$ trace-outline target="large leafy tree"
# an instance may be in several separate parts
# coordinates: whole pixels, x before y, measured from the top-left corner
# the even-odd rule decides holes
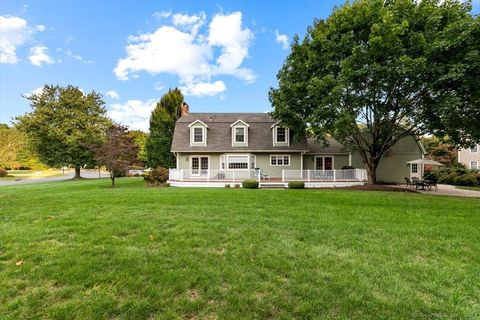
[[[28,137],[24,134],[14,127],[10,127],[5,124],[0,124],[0,168],[25,168],[42,169],[46,167],[42,164],[41,164],[38,158],[30,148],[28,142]]]
[[[95,160],[100,164],[105,166],[110,175],[112,187],[115,187],[115,178],[124,174],[128,167],[137,161],[138,148],[134,142],[134,138],[128,134],[128,129],[124,126],[113,125],[106,131],[106,141],[100,145],[91,145],[88,147],[95,152]]]
[[[302,41],[296,36],[292,44],[291,51],[278,75],[279,87],[270,89],[269,97],[274,109],[273,116],[304,133],[310,132],[320,140],[331,135],[351,149],[359,152],[367,168],[370,183],[376,183],[376,169],[384,154],[399,140],[410,134],[432,133],[440,136],[448,135],[455,144],[468,145],[480,139],[480,103],[480,87],[477,82],[480,77],[480,29],[479,18],[470,14],[472,4],[449,0],[425,0],[421,1],[401,0],[358,0],[336,8],[327,20],[315,20]]]
[[[75,167],[75,178],[80,178],[80,169],[86,165],[95,165],[94,152],[85,146],[89,144],[99,144],[104,140],[106,129],[111,125],[111,121],[105,116],[106,111],[100,94],[93,91],[85,95],[78,87],[70,86],[65,87],[46,85],[40,94],[33,94],[25,97],[30,101],[33,111],[22,116],[16,117],[16,127],[27,135],[32,147],[42,162],[51,167],[70,166]]]
[[[147,139],[145,146],[147,165],[154,168],[159,167],[174,168],[176,163],[175,156],[170,152],[172,142],[175,123],[179,115],[179,109],[184,99],[180,89],[176,88],[174,89],[170,89],[160,100],[151,114],[150,119],[150,133]]]
[[[132,130],[128,132],[128,135],[133,138],[133,141],[138,150],[137,157],[138,161],[142,164],[145,164],[147,160],[146,158],[145,145],[148,137],[148,133],[146,133],[140,130]]]

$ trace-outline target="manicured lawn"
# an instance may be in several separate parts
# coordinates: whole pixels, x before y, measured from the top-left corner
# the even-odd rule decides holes
[[[480,186],[457,186],[458,189],[463,189],[467,190],[480,191]]]
[[[12,181],[18,179],[29,179],[44,178],[58,176],[62,175],[62,170],[49,169],[47,170],[8,170],[8,176],[6,177],[0,177],[0,181]],[[65,171],[66,173],[69,171]]]
[[[110,189],[108,180],[83,180],[19,186],[0,187],[0,319],[246,319],[478,319],[480,315],[480,200],[405,193],[369,192],[341,190],[274,190],[146,188],[138,178],[119,179],[119,189]]]

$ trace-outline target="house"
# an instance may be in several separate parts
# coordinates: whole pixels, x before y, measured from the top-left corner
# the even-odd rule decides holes
[[[466,148],[460,149],[458,150],[458,154],[457,158],[459,163],[463,164],[469,169],[480,169],[480,144],[477,144],[471,148],[465,149]]]
[[[350,152],[341,144],[333,139],[329,139],[328,147],[310,138],[299,138],[294,136],[294,130],[283,126],[267,113],[189,113],[188,105],[182,104],[181,115],[176,123],[171,150],[177,158],[176,168],[170,171],[170,180],[195,181],[220,181],[233,180],[240,181],[247,178],[253,178],[284,182],[294,180],[333,182],[348,181],[363,182],[366,178],[365,167],[359,154]],[[421,176],[420,168],[413,166],[407,166],[405,162],[423,157],[425,152],[417,139],[411,135],[398,142],[385,156],[377,170],[377,180],[402,182],[406,176]],[[348,170],[341,170],[346,167],[355,168]]]

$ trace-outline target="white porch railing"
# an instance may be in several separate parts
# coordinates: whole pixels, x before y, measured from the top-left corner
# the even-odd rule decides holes
[[[285,182],[291,181],[320,182],[326,182],[349,181],[362,181],[367,180],[367,173],[365,169],[347,169],[343,170],[282,170],[282,181]]]
[[[240,182],[246,179],[254,179],[260,181],[260,176],[259,171],[253,170],[223,170],[211,169],[207,170],[189,169],[169,169],[169,180],[176,181],[185,181],[198,180],[210,182],[218,181],[229,182]]]

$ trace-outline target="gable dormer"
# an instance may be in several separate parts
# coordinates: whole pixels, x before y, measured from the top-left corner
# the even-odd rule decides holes
[[[271,126],[271,127],[273,139],[273,146],[290,146],[290,129],[287,127],[282,126],[279,122],[278,122]]]
[[[207,144],[207,132],[208,126],[200,120],[197,120],[188,125],[188,126],[190,130],[190,146],[206,146]]]
[[[248,133],[249,125],[245,122],[242,120],[237,120],[237,121],[232,124],[231,123],[231,128],[232,146],[235,147],[241,147],[248,146]]]

